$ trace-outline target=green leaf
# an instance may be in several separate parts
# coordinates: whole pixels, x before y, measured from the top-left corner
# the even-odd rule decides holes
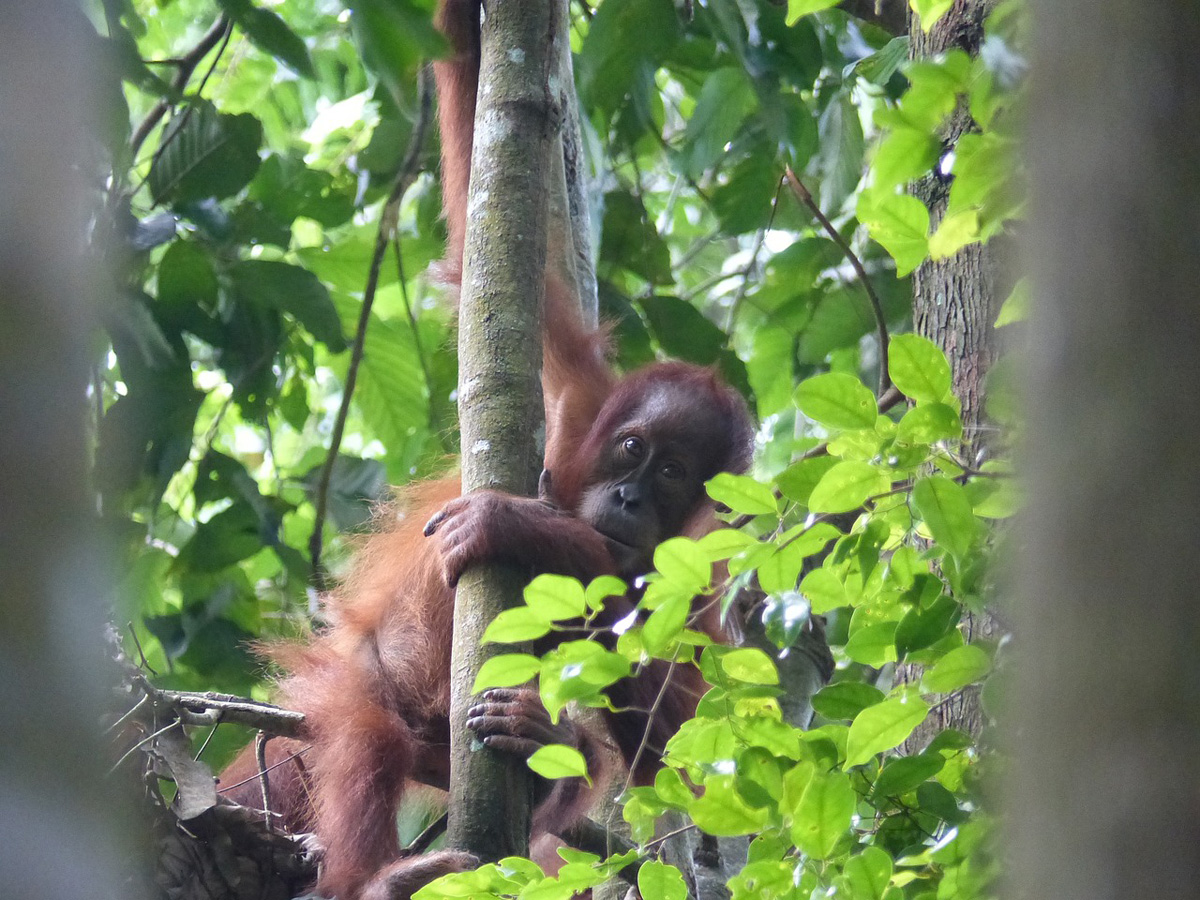
[[[877,777],[871,793],[876,797],[897,796],[914,789],[941,770],[945,763],[944,757],[937,753],[926,752],[913,756],[901,757],[888,761]]]
[[[750,515],[759,515],[777,512],[777,502],[769,486],[763,484],[750,476],[721,473],[707,482],[706,486],[709,496],[718,503],[722,503],[734,512]]]
[[[878,416],[877,402],[872,392],[853,376],[842,373],[827,373],[807,379],[797,387],[794,397],[797,406],[808,417],[827,427],[837,429],[854,429],[873,428]]]
[[[220,114],[210,103],[197,101],[176,114],[164,129],[159,148],[152,162],[147,182],[155,203],[183,204],[210,198],[223,198],[236,193],[249,183],[260,164],[259,151],[263,133],[260,121],[249,113],[234,115]]]
[[[541,670],[541,660],[529,654],[514,653],[499,655],[486,660],[480,668],[472,688],[472,693],[477,693],[488,688],[517,686],[529,680]]]
[[[928,607],[916,607],[908,611],[897,626],[895,638],[898,657],[902,658],[907,654],[929,647],[948,634],[958,621],[961,607],[954,599],[945,595],[941,595]]]
[[[756,648],[742,648],[733,650],[720,656],[719,660],[721,668],[727,676],[735,680],[748,683],[772,685],[779,683],[779,676],[774,663],[766,653]]]
[[[700,538],[697,544],[712,562],[726,560],[746,549],[757,544],[754,538],[743,531],[731,528],[720,528]]]
[[[877,667],[896,660],[895,640],[896,622],[880,622],[854,628],[844,648],[847,656],[854,661],[866,665]]]
[[[850,827],[857,803],[857,795],[847,776],[838,772],[816,773],[811,776],[792,812],[791,837],[799,849],[813,858],[824,859],[829,857]]]
[[[723,156],[731,135],[736,134],[745,118],[755,106],[755,95],[744,69],[739,66],[717,69],[708,75],[699,93],[694,110],[689,118],[677,160],[678,168],[697,179]]]
[[[543,574],[535,578],[524,590],[525,604],[541,618],[550,622],[576,618],[585,615],[587,606],[583,587],[577,579],[565,576],[552,574]]]
[[[948,693],[977,681],[991,669],[991,661],[987,653],[976,645],[967,644],[950,651],[931,668],[924,673],[921,682],[921,690],[936,693]]]
[[[709,776],[705,781],[705,793],[691,805],[689,812],[696,825],[706,833],[720,837],[738,836],[758,832],[766,822],[768,811],[756,809],[748,805],[735,788],[735,777],[731,775]]]
[[[542,637],[551,630],[551,624],[529,607],[518,607],[513,609],[502,611],[488,626],[481,639],[481,643],[517,643]]]
[[[248,301],[286,312],[295,318],[316,338],[326,344],[331,352],[339,353],[346,349],[346,343],[337,311],[324,284],[306,269],[280,261],[262,260],[243,260],[230,267],[229,274],[238,295]]]
[[[637,880],[638,890],[643,900],[687,900],[687,888],[680,871],[673,866],[652,859],[644,862],[638,871]]]
[[[609,597],[624,597],[628,591],[628,586],[620,579],[613,576],[602,576],[589,583],[585,591],[585,603],[588,610],[598,610],[602,608]]]
[[[824,687],[813,696],[812,704],[817,713],[828,719],[852,719],[864,709],[884,701],[884,694],[874,686],[860,682],[842,682]]]
[[[889,373],[897,387],[907,396],[919,402],[941,402],[951,395],[951,370],[945,355],[932,341],[915,334],[901,334],[891,338],[888,351]]]
[[[255,7],[246,0],[218,0],[219,4],[246,33],[252,42],[271,55],[281,60],[297,73],[311,78],[316,76],[305,44],[278,15],[268,10]]]
[[[884,493],[891,488],[891,480],[886,472],[869,463],[856,460],[847,460],[839,463],[829,470],[813,490],[809,499],[809,509],[815,513],[840,513],[860,509],[871,496]]]
[[[775,479],[781,493],[788,499],[807,507],[812,491],[827,471],[838,464],[839,460],[835,457],[824,455],[801,460],[791,465]]]
[[[844,865],[844,876],[851,889],[854,900],[881,900],[889,886],[893,871],[892,857],[878,846],[868,846],[859,854],[848,859]]]
[[[923,31],[927,33],[953,5],[953,0],[909,0],[910,6],[920,17],[920,24]]]
[[[591,785],[586,760],[581,752],[573,747],[561,744],[549,744],[538,749],[527,759],[527,764],[534,772],[548,779],[557,779],[571,777],[583,777]]]
[[[787,25],[792,26],[803,16],[829,8],[837,4],[838,0],[788,0],[786,20]]]
[[[802,579],[799,589],[810,601],[813,614],[823,614],[848,604],[844,581],[829,568],[822,567],[811,572]]]
[[[644,647],[647,653],[653,656],[661,655],[672,641],[678,639],[685,625],[690,608],[690,597],[686,594],[678,594],[670,598],[655,610],[647,619],[642,632]]]
[[[956,440],[961,437],[962,431],[961,419],[955,408],[943,403],[923,403],[907,411],[897,427],[896,440],[901,443],[913,445],[926,445],[945,440]]]
[[[897,276],[902,277],[912,272],[928,255],[928,237],[930,222],[928,210],[920,200],[908,194],[887,194],[876,191],[868,191],[860,195],[857,211],[858,217],[868,228],[872,238],[884,247],[895,259]]]
[[[954,556],[960,558],[965,555],[973,544],[977,531],[977,521],[974,516],[970,502],[962,486],[944,476],[936,475],[918,480],[913,490],[913,501],[935,540]]]
[[[930,257],[935,260],[947,258],[967,245],[981,240],[979,216],[978,211],[973,209],[966,209],[947,214],[929,240]]]
[[[844,765],[846,769],[865,763],[877,754],[898,746],[923,722],[929,711],[928,705],[921,699],[912,695],[887,700],[860,713],[851,725],[847,739],[846,761]]]
[[[655,549],[653,562],[655,567],[669,583],[685,592],[697,593],[707,588],[710,582],[712,571],[712,564],[705,553],[694,540],[684,537],[676,537],[665,542]]]
[[[1028,320],[1032,303],[1031,292],[1027,279],[1021,277],[1014,286],[1008,298],[1003,302],[995,322],[996,328]]]

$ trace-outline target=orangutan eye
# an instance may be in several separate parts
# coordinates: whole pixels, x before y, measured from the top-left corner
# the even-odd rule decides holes
[[[668,462],[662,466],[660,471],[662,476],[670,480],[680,480],[684,478],[685,472],[682,466],[674,462]]]
[[[640,438],[631,436],[624,439],[621,446],[623,453],[628,456],[635,459],[641,459],[645,454],[645,447],[644,443]]]

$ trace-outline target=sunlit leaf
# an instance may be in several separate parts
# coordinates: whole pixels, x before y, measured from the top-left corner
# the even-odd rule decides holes
[[[720,473],[708,482],[706,486],[709,496],[714,500],[725,505],[734,512],[751,515],[758,515],[776,512],[777,502],[769,486],[763,484],[752,477],[727,473]]]
[[[540,748],[528,758],[527,765],[535,772],[548,779],[557,779],[571,777],[582,777],[590,781],[586,759],[581,752],[573,747],[561,744],[550,744]]]
[[[951,383],[951,373],[949,364],[943,352],[927,338],[911,333],[894,336],[889,343],[888,355],[889,373],[897,387],[908,396],[920,402],[928,401],[941,402],[950,395]]]
[[[472,693],[477,693],[488,688],[497,687],[510,687],[522,684],[538,673],[542,664],[538,658],[527,654],[503,654],[486,660],[480,668],[472,688]]]
[[[847,769],[866,762],[876,754],[892,749],[902,743],[928,715],[929,707],[925,702],[913,695],[887,700],[860,713],[851,725],[847,741],[847,757],[845,763]]]
[[[969,500],[962,486],[940,474],[918,480],[913,490],[913,501],[936,541],[957,557],[961,557],[970,549],[979,528]]]
[[[845,429],[869,428],[874,426],[878,414],[876,401],[873,393],[855,377],[841,373],[827,373],[807,379],[798,386],[795,392],[795,403],[806,416],[830,428]]]
[[[977,681],[991,669],[991,661],[987,653],[978,646],[968,644],[950,651],[922,675],[921,684],[922,690],[938,693],[948,693]]]

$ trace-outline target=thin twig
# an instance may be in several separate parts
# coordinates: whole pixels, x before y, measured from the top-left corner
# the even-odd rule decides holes
[[[315,502],[315,521],[309,543],[313,585],[319,592],[326,592],[327,584],[321,565],[323,545],[323,530],[333,469],[339,451],[360,366],[363,359],[366,333],[378,285],[382,263],[392,236],[396,230],[401,200],[413,181],[428,125],[432,106],[432,80],[427,67],[422,67],[419,78],[419,105],[417,117],[406,155],[398,171],[391,190],[381,212],[374,249],[342,397],[331,438],[329,451],[320,475]]]
[[[443,812],[440,816],[426,827],[405,849],[405,854],[414,856],[423,854],[438,837],[445,832],[448,822],[448,812]]]
[[[288,763],[298,759],[301,755],[309,750],[311,745],[306,745],[288,756],[267,767],[264,772],[268,773]],[[223,786],[218,789],[219,794],[224,793],[249,783],[259,778],[259,772],[229,786]]]
[[[801,203],[811,211],[831,238],[843,252],[855,270],[868,297],[876,323],[880,351],[880,370],[877,394],[881,399],[891,385],[890,375],[888,369],[888,355],[889,335],[881,302],[861,261],[833,224],[825,215],[791,167],[787,166],[785,170],[785,178],[792,192]]]
[[[260,784],[262,805],[266,826],[269,832],[273,830],[270,813],[271,809],[269,778],[265,752],[267,741],[271,738],[266,732],[260,730],[255,736],[255,754]]]
[[[668,665],[668,669],[654,702],[648,712],[647,724],[631,763],[622,793],[628,793],[642,756],[648,745],[654,719],[663,701],[677,664],[672,660]]]
[[[177,59],[169,60],[177,67],[177,71],[171,83],[171,87],[176,94],[181,94],[200,62],[217,44],[231,27],[231,21],[223,14],[202,37],[195,47]],[[172,105],[172,97],[159,100],[134,131],[130,143],[130,159],[136,158],[139,149],[152,131]]]

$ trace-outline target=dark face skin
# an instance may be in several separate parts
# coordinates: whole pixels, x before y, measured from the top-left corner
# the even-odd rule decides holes
[[[577,514],[608,539],[623,576],[631,577],[651,570],[653,552],[658,543],[679,534],[689,516],[706,497],[704,485],[726,462],[716,456],[714,436],[721,434],[723,425],[718,415],[706,406],[699,406],[693,395],[667,387],[648,397],[607,437],[582,497]]]

